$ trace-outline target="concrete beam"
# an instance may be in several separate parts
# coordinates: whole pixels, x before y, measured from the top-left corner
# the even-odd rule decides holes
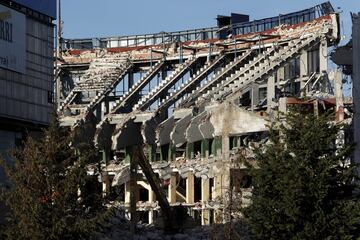
[[[124,148],[128,146],[141,145],[143,144],[143,139],[141,133],[141,124],[139,123],[135,123],[133,117],[128,117],[121,123],[117,125],[112,136],[112,149],[114,150],[118,150]]]
[[[199,128],[200,125],[207,116],[207,112],[205,111],[204,111],[192,119],[187,129],[186,130],[186,138],[187,142],[191,142],[190,143],[202,140],[203,138],[203,137]]]
[[[157,145],[162,145],[169,144],[171,141],[170,135],[173,130],[176,120],[175,122],[174,116],[172,116],[158,125],[158,126],[156,129],[156,139]]]
[[[174,145],[176,146],[180,146],[186,142],[187,141],[185,136],[186,130],[192,118],[192,114],[190,114],[185,117],[179,120],[178,121],[175,125],[175,126],[172,132],[171,133],[170,138],[171,138]]]

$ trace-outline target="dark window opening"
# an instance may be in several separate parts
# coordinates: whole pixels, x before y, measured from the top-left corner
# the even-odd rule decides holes
[[[251,105],[251,100],[250,91],[246,91],[248,92],[244,93],[240,99],[240,105],[243,106],[247,107]]]

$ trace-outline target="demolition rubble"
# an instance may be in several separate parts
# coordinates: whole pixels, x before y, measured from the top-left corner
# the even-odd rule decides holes
[[[267,142],[267,125],[281,112],[286,112],[291,105],[306,104],[316,113],[328,110],[334,111],[339,121],[347,120],[351,117],[347,108],[350,104],[343,100],[341,71],[328,71],[328,49],[339,42],[339,17],[328,2],[302,11],[249,22],[247,15],[239,15],[246,19],[237,23],[232,17],[218,16],[218,27],[175,32],[113,38],[105,38],[94,41],[83,39],[64,39],[61,59],[58,63],[61,101],[58,108],[61,124],[79,131],[78,141],[93,141],[101,155],[102,175],[100,181],[104,196],[112,206],[125,210],[124,218],[137,223],[158,224],[160,218],[168,220],[168,227],[185,224],[174,221],[174,215],[179,220],[181,211],[173,211],[179,207],[185,209],[186,218],[190,219],[193,226],[203,226],[231,222],[231,219],[242,218],[228,211],[229,200],[238,195],[242,205],[248,205],[251,192],[251,180],[242,161],[244,157],[256,164],[253,152],[255,147]],[[89,175],[95,174],[95,166],[88,166]]]

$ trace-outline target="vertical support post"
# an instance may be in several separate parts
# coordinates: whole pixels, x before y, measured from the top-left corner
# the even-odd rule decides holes
[[[193,173],[191,172],[190,171],[186,179],[186,203],[194,203],[194,183],[195,177]]]
[[[203,141],[202,139],[201,146],[201,157],[204,158],[208,158],[209,156],[209,139],[204,139]]]
[[[212,45],[213,44],[209,43],[209,53],[207,58],[207,62],[210,62],[211,61],[212,51]]]
[[[181,41],[180,43],[179,46],[180,44],[179,49],[180,51],[179,56],[180,54],[179,63],[182,64],[183,62],[183,47]]]
[[[255,83],[253,85],[252,83],[251,98],[251,108],[253,112],[255,108],[255,106],[259,104],[259,85]]]
[[[133,86],[134,82],[134,73],[131,71],[129,71],[128,76],[128,87],[129,89]]]
[[[204,208],[205,203],[209,201],[210,185],[210,181],[208,177],[207,179],[202,178],[201,181],[202,186],[201,187],[202,192],[201,193],[202,204],[203,208],[202,210],[201,221],[202,225],[209,225],[210,223],[209,214],[209,210]]]
[[[186,148],[186,157],[189,159],[193,159],[195,157],[194,154],[194,143],[187,143]]]
[[[228,159],[229,155],[230,143],[230,137],[228,135],[224,135],[222,138],[221,140],[220,138],[221,145],[220,149],[222,149],[223,158],[226,159]]]
[[[151,47],[150,49],[150,67],[154,66],[153,65],[153,52]]]
[[[343,93],[342,74],[341,69],[338,69],[334,71],[334,83],[336,102],[336,120],[340,122],[344,120],[344,110]]]
[[[169,203],[176,203],[176,184],[177,186],[176,179],[177,179],[175,174],[172,174],[170,178],[170,182],[168,188],[168,199]]]
[[[130,210],[131,218],[130,231],[133,236],[134,236],[136,231],[137,216],[136,209],[136,204],[137,200],[136,197],[138,189],[137,188],[137,172],[138,164],[137,157],[135,157],[135,153],[134,148],[131,148],[130,170]]]
[[[219,174],[214,177],[214,189],[213,194],[215,199],[217,198],[221,198],[222,196],[222,176],[223,175]],[[222,217],[221,215],[222,211],[217,209],[214,212],[214,222],[217,223],[221,223],[222,221]]]
[[[267,110],[268,114],[270,112],[272,108],[274,103],[273,104],[273,100],[275,97],[275,78],[274,74],[268,78],[267,85]]]
[[[148,198],[149,203],[153,203],[155,200],[155,196],[154,192],[151,187],[150,185],[148,189],[149,195],[149,200]],[[154,221],[154,210],[152,209],[150,210],[149,211],[149,224],[152,224]]]
[[[306,50],[302,50],[300,57],[300,89],[304,89],[304,91],[306,96],[306,89],[303,88],[305,87],[305,84],[309,77],[308,68],[308,59],[307,52]],[[304,97],[304,92],[303,93],[302,91],[301,96]]]
[[[130,185],[130,181],[129,181],[125,183],[125,205],[131,204],[130,203],[130,189],[131,189]]]
[[[325,38],[321,43],[319,47],[319,52],[320,64],[319,69],[320,67],[320,74],[322,74],[326,73],[328,66],[328,55],[327,48],[328,48],[327,44],[327,40]],[[325,92],[328,88],[328,82],[323,80],[320,88],[322,92]]]

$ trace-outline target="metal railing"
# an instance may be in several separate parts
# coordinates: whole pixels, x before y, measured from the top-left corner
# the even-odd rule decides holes
[[[230,34],[240,35],[249,33],[260,32],[271,29],[282,24],[292,25],[301,23],[311,21],[319,17],[327,15],[335,12],[330,2],[326,2],[310,8],[296,12],[258,20],[236,24],[223,28],[214,27],[172,32],[163,32],[152,34],[139,35],[115,37],[96,38],[76,39],[62,39],[62,50],[75,49],[86,49],[105,48],[128,47],[147,46],[156,45],[164,43],[177,42],[182,42],[213,39],[219,38],[220,31],[226,30]]]

